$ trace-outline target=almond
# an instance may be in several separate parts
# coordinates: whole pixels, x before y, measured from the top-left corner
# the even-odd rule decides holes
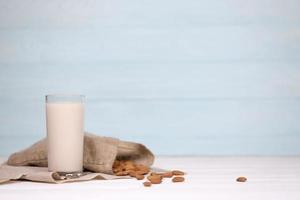
[[[147,179],[153,184],[160,184],[162,181],[162,176],[158,175],[154,175],[152,176],[148,176]]]
[[[137,175],[135,171],[130,171],[129,174],[129,176],[133,177],[137,177],[135,176]]]
[[[137,180],[143,180],[144,179],[144,175],[139,174],[135,174],[137,175],[135,176]]]
[[[142,184],[146,187],[149,187],[153,184],[151,182],[147,181]]]
[[[179,170],[174,170],[172,171],[173,175],[179,176],[178,175],[180,176],[185,174],[185,173]]]
[[[140,174],[144,175],[150,172],[150,169],[146,166],[139,164],[140,165],[136,165],[136,171],[139,175]]]
[[[185,180],[184,177],[178,176],[179,177],[174,177],[172,180],[172,182],[176,183],[177,182],[183,182]]]
[[[238,182],[246,182],[247,180],[247,178],[245,177],[239,177],[235,180]]]
[[[162,177],[165,178],[170,178],[174,175],[173,174],[172,172],[166,172],[162,174]]]
[[[117,176],[124,176],[128,175],[128,172],[124,171],[121,171],[114,174]]]

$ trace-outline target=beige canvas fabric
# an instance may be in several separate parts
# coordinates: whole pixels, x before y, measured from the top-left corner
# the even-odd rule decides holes
[[[108,180],[124,178],[131,178],[127,176],[116,176],[103,173],[88,172],[83,176],[78,177],[80,178],[64,179],[56,173],[54,172],[48,172],[48,168],[46,167],[21,166],[15,166],[7,165],[6,163],[1,166],[0,167],[0,183],[3,183],[8,182],[12,180],[28,180],[37,182],[54,183],[62,183],[78,181],[84,181],[96,179]]]
[[[24,179],[34,181],[54,183],[60,183],[74,181],[78,181],[94,179],[115,179],[119,177],[112,175],[112,165],[116,159],[121,159],[131,160],[136,163],[148,166],[152,165],[154,161],[154,156],[150,150],[142,144],[131,142],[123,141],[115,138],[99,136],[85,132],[84,141],[84,157],[83,166],[86,171],[88,171],[86,175],[73,179],[61,179],[57,173],[53,172],[48,172],[47,165],[47,154],[46,139],[41,140],[29,147],[19,152],[12,154],[7,161],[0,168],[0,183],[10,180]]]

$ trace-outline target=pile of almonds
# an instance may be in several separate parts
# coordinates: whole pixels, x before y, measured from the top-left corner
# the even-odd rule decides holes
[[[172,182],[176,183],[178,182],[182,182],[185,180],[183,176],[185,173],[181,171],[177,170],[175,170],[167,172],[159,173],[155,172],[151,172],[149,167],[140,164],[136,164],[132,161],[126,160],[116,160],[113,165],[113,171],[116,176],[128,176],[134,177],[138,180],[142,180],[145,179],[145,175],[147,180],[142,184],[146,187],[150,187],[153,184],[158,184],[162,183],[163,179],[166,178],[172,178]]]

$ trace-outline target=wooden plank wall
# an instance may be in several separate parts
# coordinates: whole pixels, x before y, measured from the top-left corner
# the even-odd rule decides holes
[[[52,0],[0,0],[0,155],[6,155],[30,144],[45,135],[44,95],[50,93],[79,93],[87,95],[86,110],[86,131],[146,143],[156,154],[199,155],[300,155],[300,2],[291,0],[246,0],[214,0],[210,1],[198,0],[136,0],[132,1],[112,0]]]

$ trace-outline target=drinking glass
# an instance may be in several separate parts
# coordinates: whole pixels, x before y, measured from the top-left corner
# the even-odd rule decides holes
[[[59,173],[61,175],[78,176],[82,173],[83,167],[83,154],[84,132],[84,103],[85,97],[82,95],[76,95],[56,94],[54,95],[46,95],[46,116],[47,138],[48,164],[48,170]]]

